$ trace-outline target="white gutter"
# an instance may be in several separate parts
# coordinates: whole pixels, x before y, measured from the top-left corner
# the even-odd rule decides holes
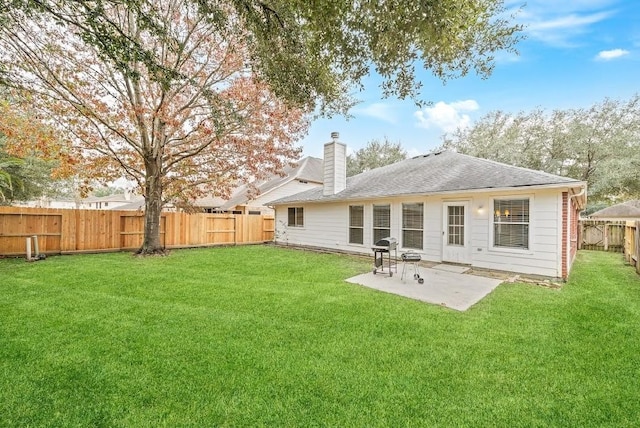
[[[581,197],[586,194],[587,188],[586,184],[585,184],[581,186],[581,188],[580,192],[576,194],[570,195],[570,198],[577,198]],[[582,204],[583,206],[580,208],[584,209],[584,206],[586,204]],[[585,197],[585,201],[586,203],[586,199]]]

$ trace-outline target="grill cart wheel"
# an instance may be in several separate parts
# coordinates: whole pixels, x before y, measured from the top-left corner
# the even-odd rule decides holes
[[[418,283],[420,284],[424,284],[424,279],[422,278],[418,278]]]

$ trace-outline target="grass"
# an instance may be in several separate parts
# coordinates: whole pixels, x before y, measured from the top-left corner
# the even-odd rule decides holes
[[[640,418],[640,277],[615,254],[582,251],[568,283],[560,291],[525,284],[504,284],[469,311],[461,313],[344,283],[342,279],[369,270],[368,260],[261,246],[174,251],[170,256],[141,259],[125,253],[52,257],[36,264],[12,259],[0,260],[0,426],[544,426],[635,426]]]

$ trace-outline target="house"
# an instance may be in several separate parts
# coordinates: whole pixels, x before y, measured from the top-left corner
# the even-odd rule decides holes
[[[125,209],[123,207],[132,203],[141,201],[144,206],[144,198],[136,195],[132,195],[128,192],[118,194],[114,194],[106,196],[94,196],[82,199],[78,198],[54,198],[42,197],[36,200],[28,201],[22,204],[17,204],[17,206],[25,206],[41,208],[87,209]],[[134,208],[125,208],[128,209],[136,209]]]
[[[626,202],[617,204],[592,213],[589,217],[590,219],[614,221],[636,220],[640,220],[640,200],[632,200]]]
[[[15,206],[20,206],[38,208],[72,209],[77,208],[82,204],[78,198],[78,200],[71,198],[61,198],[53,199],[46,197],[40,197],[38,199],[15,203]]]
[[[133,203],[138,205],[142,200],[142,205],[144,205],[144,198],[139,195],[133,195],[128,190],[123,193],[114,194],[105,196],[95,196],[86,198],[81,200],[81,208],[86,209],[100,209],[119,210],[126,209],[122,207],[128,206]],[[129,209],[137,209],[135,208],[126,208]]]
[[[371,247],[380,239],[389,236],[398,239],[398,252],[415,251],[425,260],[566,279],[577,251],[578,214],[586,204],[586,182],[477,158],[450,151],[443,151],[420,156],[346,178],[346,146],[335,139],[324,147],[324,186],[273,201],[276,219],[276,242],[372,255]]]
[[[323,159],[312,157],[305,157],[292,166],[284,167],[284,176],[275,176],[263,181],[252,184],[258,192],[253,192],[249,185],[241,185],[234,190],[228,200],[217,197],[208,197],[197,199],[194,205],[202,208],[206,212],[228,212],[238,214],[270,214],[274,212],[266,203],[272,200],[322,186],[323,174]]]

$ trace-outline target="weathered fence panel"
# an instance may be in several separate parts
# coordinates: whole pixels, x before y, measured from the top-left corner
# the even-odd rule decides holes
[[[609,221],[593,220],[581,220],[581,235],[580,249],[596,250],[614,252],[624,252],[625,244],[625,231],[626,223],[623,221],[617,221],[613,222]]]
[[[640,273],[640,263],[639,259],[640,249],[640,221],[627,221],[625,227],[625,248],[624,255],[627,262],[635,266],[637,272]]]
[[[131,250],[141,247],[144,233],[144,214],[136,211],[53,209],[13,207],[0,207],[0,255],[25,255],[26,238],[37,235],[41,253],[64,253]],[[166,212],[162,213],[160,227],[161,241],[166,248],[172,248],[259,243],[272,241],[274,236],[274,217],[266,215],[195,214]]]

